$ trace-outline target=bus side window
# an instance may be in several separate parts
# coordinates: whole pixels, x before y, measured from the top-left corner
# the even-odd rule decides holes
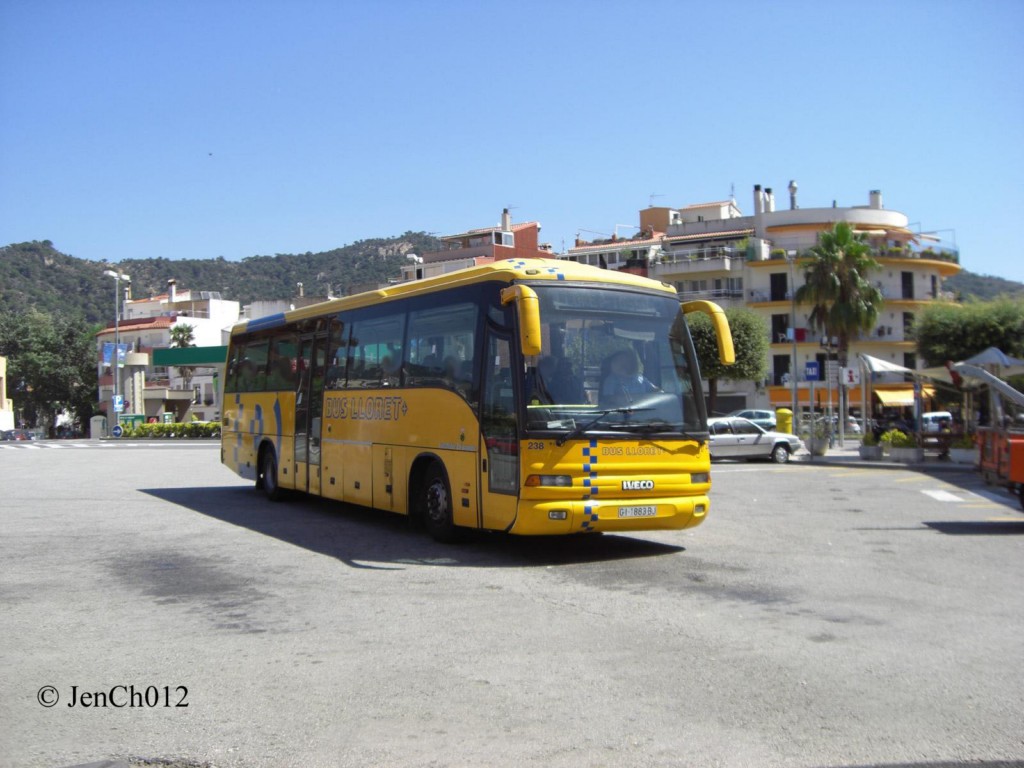
[[[325,385],[327,389],[343,389],[346,385],[346,366],[348,359],[348,329],[346,325],[335,317],[330,321],[329,340],[329,354]]]
[[[242,349],[242,345],[237,345],[233,347],[231,356],[228,362],[225,378],[224,388],[225,392],[234,392],[239,391],[238,384],[240,364]]]
[[[267,386],[271,391],[290,391],[295,389],[296,373],[297,368],[296,361],[297,348],[296,339],[293,334],[286,334],[272,339]]]
[[[269,340],[264,339],[255,341],[249,341],[244,348],[244,357],[241,363],[239,391],[264,391],[267,384],[266,367],[267,369]]]

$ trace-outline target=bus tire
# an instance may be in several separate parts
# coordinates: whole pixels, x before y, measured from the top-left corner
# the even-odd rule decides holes
[[[453,521],[453,507],[450,489],[445,473],[440,464],[435,462],[426,470],[417,495],[417,514],[421,523],[427,532],[438,542],[451,543],[458,540],[458,530]]]
[[[770,457],[773,462],[777,464],[784,464],[789,461],[790,455],[788,448],[782,443],[778,443],[773,448]]]
[[[274,449],[270,447],[264,447],[260,453],[256,486],[261,489],[270,501],[277,502],[284,499],[285,493],[279,484],[277,459]]]

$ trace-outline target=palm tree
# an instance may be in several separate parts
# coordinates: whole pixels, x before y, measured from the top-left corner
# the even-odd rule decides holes
[[[849,223],[841,221],[835,224],[831,229],[820,234],[818,243],[805,253],[812,259],[804,270],[805,284],[796,291],[795,302],[813,306],[809,318],[812,328],[823,331],[827,337],[837,339],[838,363],[843,367],[847,366],[851,339],[874,328],[883,302],[881,291],[868,278],[869,271],[879,268],[863,235],[855,233]]]
[[[170,346],[173,348],[186,348],[194,346],[194,329],[192,325],[183,324],[181,325],[175,325],[170,332]],[[180,366],[178,374],[182,377],[185,389],[189,389],[195,372],[195,366]]]

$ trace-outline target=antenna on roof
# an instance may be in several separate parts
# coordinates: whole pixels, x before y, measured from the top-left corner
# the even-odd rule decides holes
[[[649,207],[653,207],[654,198],[659,197],[663,197],[666,195],[659,193],[651,193],[649,196]]]

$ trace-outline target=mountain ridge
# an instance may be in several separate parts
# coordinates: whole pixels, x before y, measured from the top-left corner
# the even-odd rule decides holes
[[[168,279],[175,279],[179,290],[218,291],[226,299],[239,301],[243,305],[258,300],[293,299],[301,282],[305,295],[344,295],[398,278],[409,255],[440,250],[440,241],[424,232],[407,232],[402,235],[361,240],[345,246],[318,253],[257,255],[230,262],[222,257],[202,259],[131,259],[118,262],[116,268],[132,277],[132,295],[137,298],[165,293]],[[78,315],[94,325],[109,322],[115,286],[102,272],[115,266],[110,263],[79,258],[59,251],[50,240],[11,244],[0,248],[0,311],[25,311],[33,307],[45,312]],[[944,282],[944,290],[961,298],[986,300],[1005,295],[1024,298],[1024,283],[964,270]]]

